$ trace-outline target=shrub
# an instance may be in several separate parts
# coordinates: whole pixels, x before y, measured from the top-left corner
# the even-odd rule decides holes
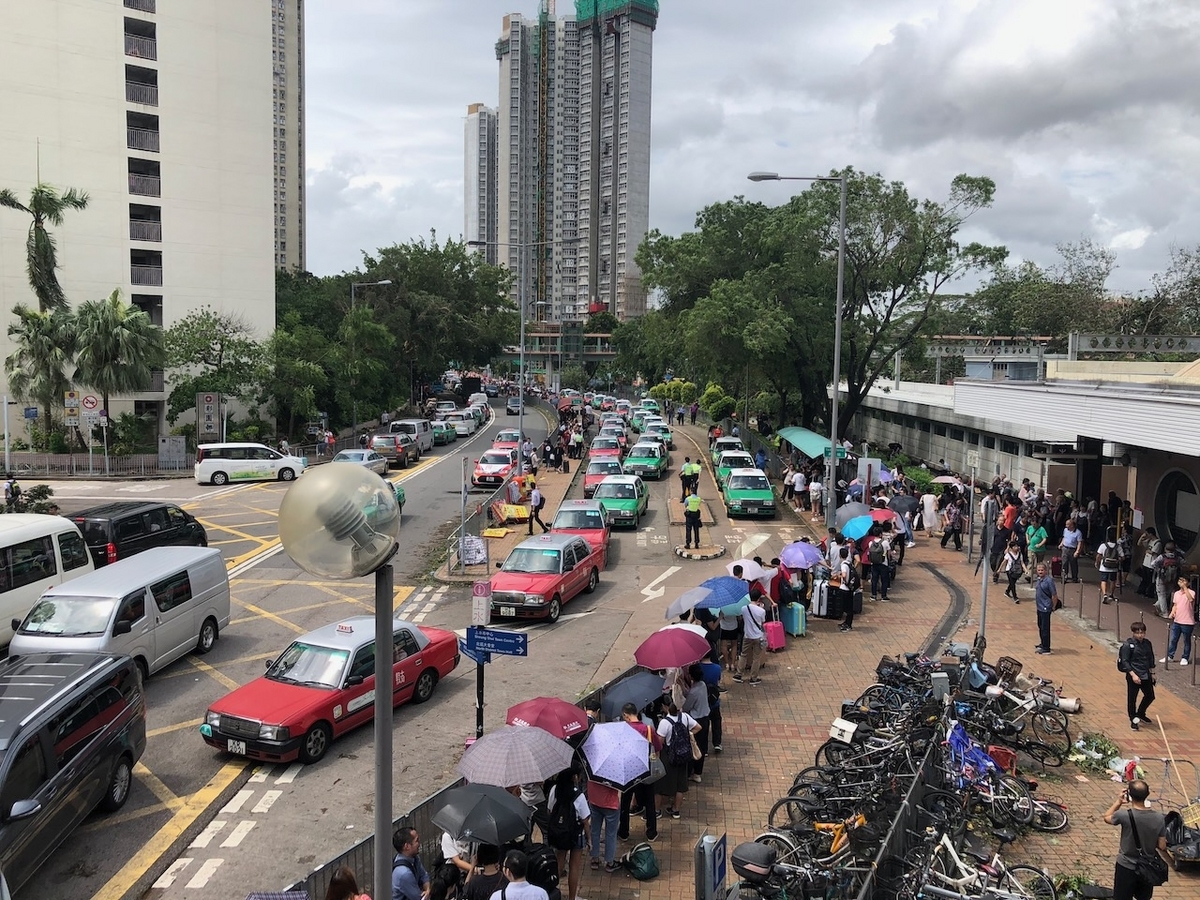
[[[719,421],[729,417],[733,414],[737,406],[737,402],[735,398],[725,395],[711,403],[707,410],[711,418],[715,421]]]

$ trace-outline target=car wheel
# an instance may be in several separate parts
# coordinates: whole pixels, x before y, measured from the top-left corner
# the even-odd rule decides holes
[[[226,473],[222,472],[216,472],[211,476],[210,483],[216,486],[222,486],[228,483],[228,477]]]
[[[419,448],[415,451],[414,457],[415,461],[419,461],[421,457],[421,452]]]
[[[104,795],[99,806],[106,812],[114,812],[122,808],[129,796],[132,780],[132,765],[129,757],[122,755],[114,768]]]
[[[205,620],[200,630],[196,649],[199,654],[206,654],[211,651],[219,636],[217,622],[211,617]]]
[[[438,674],[436,670],[432,669],[427,669],[420,675],[415,686],[412,700],[414,704],[426,702],[432,695],[438,681]]]
[[[140,657],[136,657],[135,662],[139,671],[140,677],[143,685],[149,676],[148,665],[144,658]]]
[[[295,473],[293,469],[289,468],[284,468],[280,470],[278,477],[280,481],[287,482],[293,481],[295,478]]]
[[[332,740],[332,734],[329,726],[322,722],[318,722],[311,727],[305,735],[302,741],[299,754],[300,760],[306,764],[313,764],[321,760],[326,753]]]
[[[584,592],[591,594],[594,592],[599,582],[598,569],[593,568],[589,576],[589,580]]]
[[[640,513],[635,512],[635,517],[633,521],[633,525],[634,531],[638,529],[640,522]]]
[[[561,614],[561,601],[560,597],[556,595],[551,599],[548,610],[547,617],[548,622],[552,624],[557,622]]]
[[[408,457],[406,453],[405,455],[398,457],[399,464],[401,469],[408,469]]]

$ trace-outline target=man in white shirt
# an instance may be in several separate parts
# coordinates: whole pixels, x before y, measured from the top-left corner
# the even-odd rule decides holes
[[[490,900],[549,900],[547,892],[543,889],[529,883],[526,879],[528,867],[528,855],[521,850],[510,850],[505,857],[502,871],[508,879],[508,884],[504,886],[503,892],[498,890],[492,894]]]
[[[738,670],[733,676],[734,681],[741,683],[747,674],[750,685],[757,685],[761,683],[758,673],[762,663],[765,634],[764,626],[766,619],[766,611],[762,591],[751,589],[751,603],[743,610],[742,615],[744,632],[742,650],[738,663]]]
[[[792,484],[794,493],[793,497],[797,511],[802,508],[806,509],[810,508],[809,502],[808,487],[807,479],[803,471],[797,469],[792,476]]]

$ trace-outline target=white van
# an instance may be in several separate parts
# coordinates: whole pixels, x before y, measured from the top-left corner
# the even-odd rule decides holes
[[[92,559],[77,525],[63,516],[35,514],[0,514],[0,647],[7,646],[14,635],[10,619],[23,619],[46,589],[94,571]]]
[[[468,406],[480,404],[487,406],[489,402],[488,395],[484,392],[477,392],[470,395],[467,400],[467,404]]]
[[[205,443],[198,446],[194,474],[197,484],[225,485],[232,481],[269,480],[291,481],[304,471],[307,465],[306,458],[283,454],[260,443]]]
[[[447,413],[443,416],[443,420],[452,425],[460,437],[464,436],[468,436],[474,433],[477,425],[475,415],[469,411],[456,411]]]
[[[390,423],[390,433],[404,433],[409,435],[418,446],[420,452],[432,451],[434,445],[432,425],[427,419],[404,419]]]
[[[219,549],[188,547],[159,547],[109,565],[86,576],[47,590],[23,620],[12,622],[16,632],[10,645],[10,656],[44,652],[106,652],[132,656],[145,678],[194,649],[199,653],[209,652],[230,620],[230,591],[226,568]]]

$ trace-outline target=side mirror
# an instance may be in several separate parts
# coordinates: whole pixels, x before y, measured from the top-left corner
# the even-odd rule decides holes
[[[346,681],[346,687],[361,685],[364,681],[364,676],[355,674],[348,677]]]
[[[501,569],[503,564],[502,562],[498,561],[495,564],[496,569]]]
[[[20,627],[22,621],[18,618],[13,618],[10,623],[13,631],[17,631]]]
[[[270,659],[264,659],[265,669],[269,670],[272,667],[274,660]]]
[[[117,636],[131,633],[132,629],[132,622],[128,620],[119,620],[114,624],[113,631],[113,635]]]

